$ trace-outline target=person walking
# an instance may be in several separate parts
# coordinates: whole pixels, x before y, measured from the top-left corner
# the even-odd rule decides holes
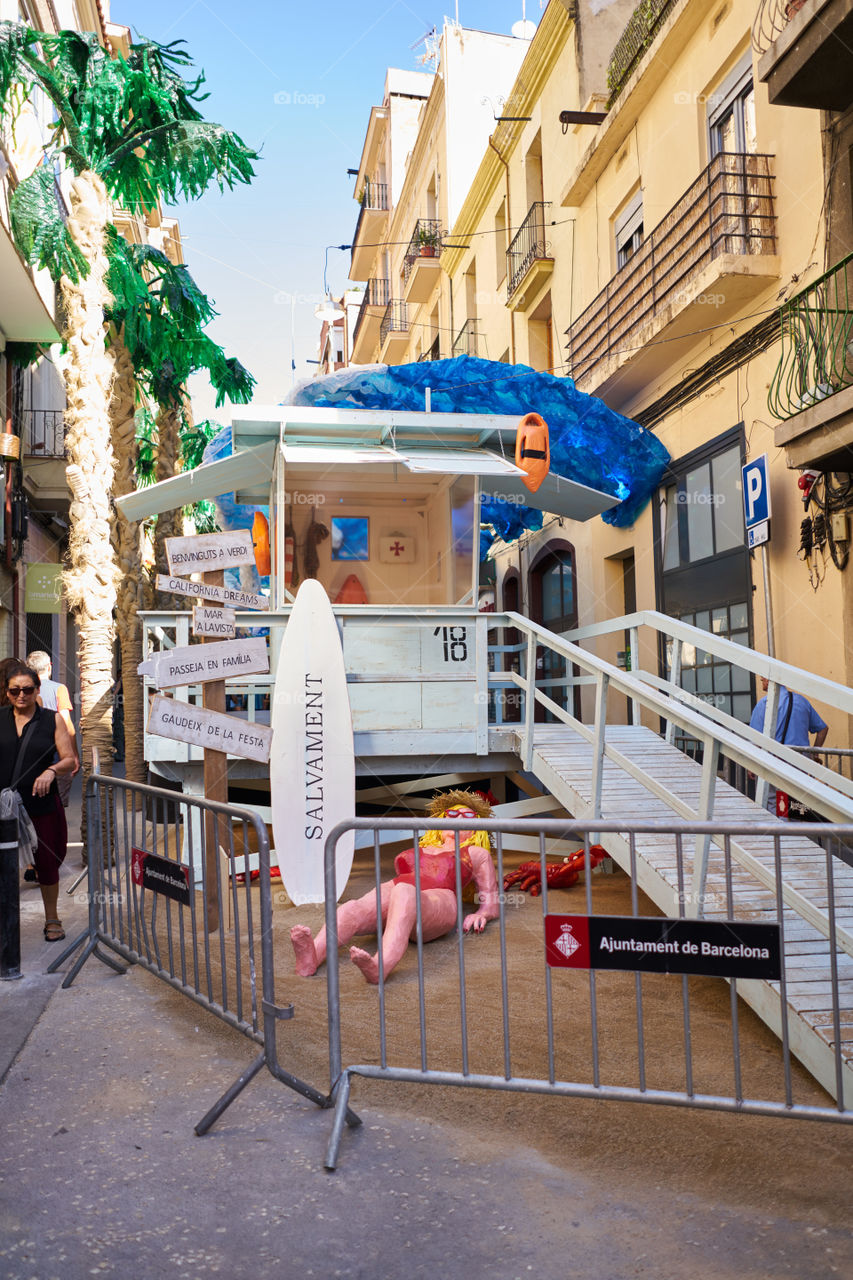
[[[59,712],[68,730],[75,756],[76,764],[71,775],[62,775],[58,784],[60,797],[63,807],[68,808],[72,777],[80,770],[79,755],[77,750],[75,728],[71,714],[73,703],[67,686],[52,679],[52,661],[50,655],[43,651],[33,651],[27,656],[26,665],[39,675],[41,683],[39,689],[39,704],[47,709]]]
[[[779,685],[777,718],[773,734],[774,739],[783,745],[818,748],[823,745],[829,728],[810,702],[803,696],[792,692],[783,685]],[[764,696],[755,704],[750,721],[750,727],[763,734],[769,678],[761,677]],[[769,786],[766,806],[771,813],[778,814],[776,789]],[[814,734],[814,743],[810,741]]]
[[[67,853],[67,827],[64,810],[59,798],[57,780],[72,773],[76,767],[76,756],[64,721],[57,711],[39,706],[36,700],[41,680],[37,672],[21,661],[8,668],[6,692],[8,705],[0,709],[0,790],[15,790],[33,825],[38,839],[35,855],[35,867],[45,912],[44,936],[47,941],[58,941],[66,937],[57,912],[60,867]]]

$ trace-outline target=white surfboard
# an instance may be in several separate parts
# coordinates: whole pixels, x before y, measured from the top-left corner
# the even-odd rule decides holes
[[[284,886],[293,903],[324,903],[324,846],[327,835],[338,822],[355,815],[355,779],[352,722],[340,636],[329,598],[317,579],[307,579],[300,585],[284,636],[278,662],[271,719],[273,738],[270,765],[272,820],[275,847]],[[337,897],[348,882],[353,857],[354,835],[351,831],[337,843]]]

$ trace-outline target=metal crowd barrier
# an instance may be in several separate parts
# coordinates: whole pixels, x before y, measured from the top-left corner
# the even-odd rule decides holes
[[[425,955],[419,893],[415,941],[387,980],[381,962],[374,1014],[347,977],[342,990],[337,949],[335,862],[337,842],[346,830],[373,831],[373,885],[393,876],[386,858],[383,875],[380,836],[395,831],[412,846],[428,827],[458,832],[471,828],[470,820],[364,818],[341,824],[327,837],[325,855],[330,1086],[336,1109],[324,1165],[335,1168],[353,1078],[649,1103],[818,1120],[853,1121],[853,1046],[850,1042],[850,979],[853,974],[853,935],[849,909],[853,872],[835,856],[835,846],[851,839],[853,826],[822,826],[822,845],[802,845],[815,829],[803,824],[750,824],[749,835],[767,838],[768,883],[757,885],[759,911],[736,906],[744,878],[735,837],[747,831],[743,824],[538,819],[477,821],[477,827],[492,832],[500,896],[499,915],[474,942],[465,937],[457,839],[457,937]],[[590,874],[589,843],[617,833],[624,842],[632,918],[654,917],[659,910],[641,891],[651,891],[667,848],[670,897],[661,914],[693,925],[762,919],[779,928],[779,980],[550,967],[547,957],[545,918],[551,912],[593,916],[599,886],[614,882]],[[519,859],[504,853],[508,833],[538,834],[541,900],[503,892],[503,876]],[[575,839],[585,850],[585,884],[567,896],[548,891],[545,869],[548,838]],[[702,887],[703,902],[692,910],[694,836],[712,836],[712,872]],[[771,1063],[764,1041],[768,1033],[742,1005],[745,1000],[780,1039],[780,1059]],[[721,1016],[728,1020],[725,1072],[711,1056],[710,1045],[719,1046]],[[488,1005],[492,1031],[485,1037],[477,1023]],[[630,1066],[624,1067],[613,1047],[617,1041],[622,1053],[631,1045]],[[810,899],[797,869],[805,867],[812,880]],[[522,953],[534,955],[535,973],[523,969]],[[810,982],[824,1002],[820,1014],[808,991]],[[710,1000],[718,1001],[716,1016],[708,1014]],[[472,989],[472,965],[480,985]],[[634,1017],[624,1015],[626,999]]]
[[[266,826],[255,813],[237,807],[93,773],[87,784],[87,810],[92,837],[89,861],[89,925],[48,967],[53,973],[82,945],[83,949],[61,984],[69,987],[91,954],[119,973],[127,971],[114,957],[149,971],[261,1047],[261,1052],[195,1127],[196,1134],[204,1134],[264,1066],[278,1080],[321,1107],[331,1105],[328,1097],[283,1068],[277,1059],[276,1024],[293,1016],[293,1005],[276,1003],[269,844]],[[258,878],[252,880],[249,852],[258,857]],[[359,1119],[349,1112],[348,1123],[357,1124]]]

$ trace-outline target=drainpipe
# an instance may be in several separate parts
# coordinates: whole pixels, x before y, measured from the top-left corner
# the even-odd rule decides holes
[[[512,226],[511,211],[509,165],[493,141],[492,135],[488,136],[488,144],[498,157],[499,161],[503,164],[505,171],[506,205],[507,233]],[[510,347],[510,362],[514,365],[516,361],[516,354],[514,312],[510,309],[511,340]]]

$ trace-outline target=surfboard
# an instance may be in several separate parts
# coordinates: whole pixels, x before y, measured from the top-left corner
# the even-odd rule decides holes
[[[327,835],[338,822],[355,815],[355,778],[352,722],[340,636],[329,598],[318,580],[306,579],[300,586],[286,628],[277,666],[271,721],[273,731],[270,772],[273,836],[283,883],[289,897],[296,904],[324,902],[324,846]],[[352,865],[354,837],[351,831],[338,842],[336,862],[338,898],[346,885]]]

